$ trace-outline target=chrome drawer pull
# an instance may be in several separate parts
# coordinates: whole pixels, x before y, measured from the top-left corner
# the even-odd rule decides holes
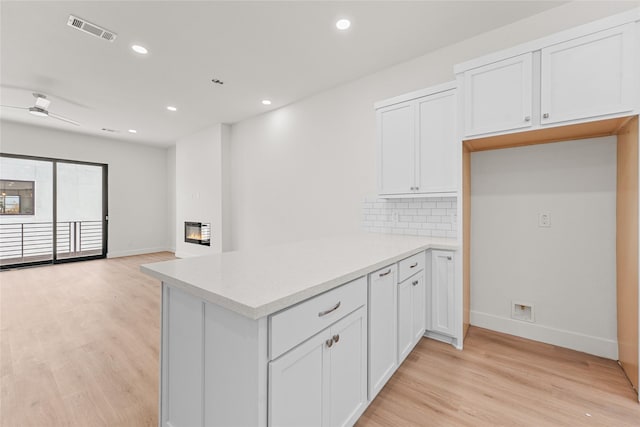
[[[340,300],[335,306],[327,310],[319,312],[317,316],[322,317],[336,310],[340,307],[341,303]]]
[[[391,270],[392,269],[388,269],[385,273],[381,273],[380,272],[379,277],[383,277],[389,274],[390,274]]]
[[[410,268],[415,268],[418,264],[418,262],[416,262],[416,263],[410,266]]]

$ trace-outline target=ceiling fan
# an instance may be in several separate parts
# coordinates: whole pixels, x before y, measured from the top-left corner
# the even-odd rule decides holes
[[[5,105],[0,105],[3,107],[13,108],[27,110],[31,114],[41,117],[49,117],[68,123],[79,126],[79,123],[75,121],[65,117],[49,112],[48,108],[51,102],[45,95],[37,93],[33,93],[33,96],[36,98],[35,105],[31,107],[24,107]]]

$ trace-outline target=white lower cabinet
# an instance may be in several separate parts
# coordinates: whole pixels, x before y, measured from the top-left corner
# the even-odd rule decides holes
[[[269,364],[269,426],[275,427],[288,426],[294,427],[305,426],[352,426],[364,410],[367,402],[366,390],[367,378],[367,324],[366,307],[361,307]]]
[[[413,349],[425,332],[425,290],[424,271],[413,276],[398,284],[398,364],[402,363],[407,356]]]
[[[454,255],[452,251],[431,250],[431,278],[428,295],[430,303],[429,305],[430,311],[427,328],[429,330],[452,337],[456,337],[455,324],[455,307],[454,288],[455,284],[454,279],[455,270],[454,266]]]
[[[369,289],[368,310],[369,318],[368,377],[368,396],[371,401],[382,388],[398,367],[397,358],[397,266],[394,264],[369,274]]]

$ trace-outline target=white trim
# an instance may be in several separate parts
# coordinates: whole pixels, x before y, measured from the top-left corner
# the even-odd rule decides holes
[[[443,192],[421,193],[414,193],[392,194],[379,194],[377,199],[401,199],[422,198],[445,197],[458,197],[458,192],[454,190],[450,192]]]
[[[434,331],[425,331],[423,337],[427,338],[442,342],[451,345],[457,349],[462,351],[462,346],[457,344],[459,341],[455,338],[445,335],[439,333]]]
[[[165,247],[157,247],[155,248],[146,248],[136,249],[124,251],[111,251],[107,253],[107,258],[114,258],[153,253],[162,252],[172,252],[174,251]]]
[[[636,21],[640,21],[640,8],[636,8],[629,11],[618,14],[563,31],[541,38],[507,49],[496,52],[458,64],[454,66],[454,74],[461,73],[477,67],[500,61],[529,52],[539,50],[546,47],[590,34],[609,29]]]
[[[374,103],[374,109],[377,109],[408,101],[443,92],[455,89],[457,88],[457,81],[452,81],[423,89],[407,93],[383,100]]]
[[[547,326],[505,318],[486,313],[479,312],[471,310],[470,315],[470,323],[474,326],[480,327],[541,342],[575,350],[602,357],[614,360],[618,360],[618,345],[617,341],[566,330],[554,328]]]

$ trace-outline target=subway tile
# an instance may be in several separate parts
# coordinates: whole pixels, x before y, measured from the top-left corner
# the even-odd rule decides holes
[[[447,214],[446,209],[432,209],[432,215],[437,216],[442,216]]]
[[[448,233],[444,230],[433,230],[432,233],[432,237],[446,237],[446,233]]]
[[[435,207],[439,208],[450,209],[451,207],[451,202],[447,201],[443,201],[435,203],[437,206]]]
[[[427,222],[432,222],[434,223],[439,222],[437,223],[441,222],[441,217],[439,216],[427,216]]]

